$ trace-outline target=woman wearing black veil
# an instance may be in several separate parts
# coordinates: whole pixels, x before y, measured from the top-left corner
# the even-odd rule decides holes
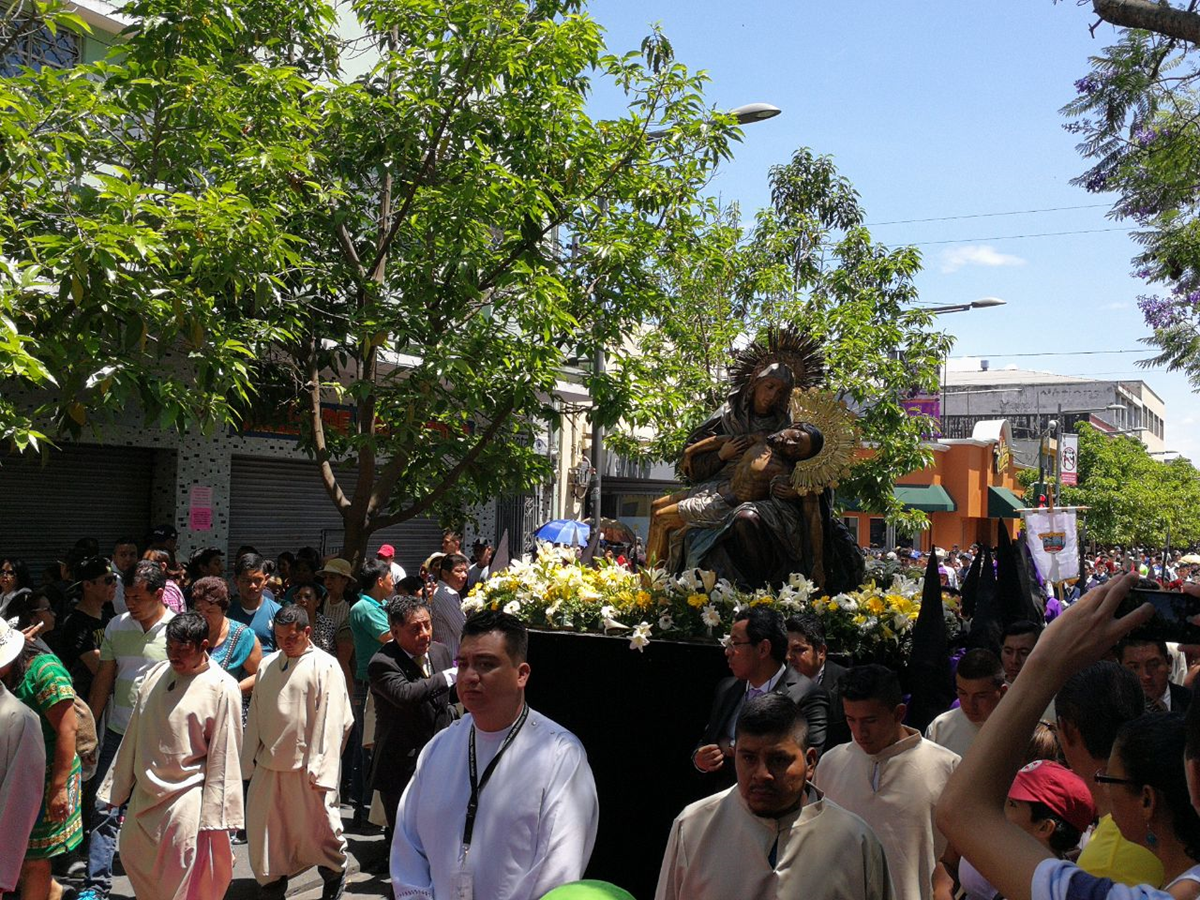
[[[675,572],[694,567],[709,569],[747,589],[781,584],[794,572],[802,573],[830,594],[857,588],[865,577],[862,553],[843,523],[832,515],[832,491],[800,496],[785,478],[772,483],[770,498],[745,502],[723,509],[707,500],[704,515],[690,518],[687,529],[674,534],[668,568]],[[792,332],[771,333],[766,347],[756,343],[740,352],[731,373],[734,388],[721,408],[689,435],[680,467],[681,476],[692,486],[689,495],[703,499],[725,478],[756,435],[775,433],[794,424],[788,411],[793,388],[818,386],[824,374],[823,361],[814,344]],[[811,426],[805,426],[813,442],[812,456],[820,451],[821,433]],[[734,437],[714,450],[706,439],[721,436]],[[692,499],[679,503],[685,509]]]

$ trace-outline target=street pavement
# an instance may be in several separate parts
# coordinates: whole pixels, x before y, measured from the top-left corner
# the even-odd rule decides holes
[[[390,885],[387,875],[387,851],[382,830],[374,827],[355,828],[352,823],[352,807],[342,806],[343,823],[349,847],[348,872],[346,898],[391,898]],[[234,878],[224,900],[256,900],[259,888],[250,869],[246,845],[234,846],[235,859]],[[315,867],[291,879],[288,889],[288,897],[298,900],[320,900],[322,885],[320,875]],[[117,859],[111,900],[136,900],[132,887]],[[59,878],[66,886],[82,888],[82,879]]]

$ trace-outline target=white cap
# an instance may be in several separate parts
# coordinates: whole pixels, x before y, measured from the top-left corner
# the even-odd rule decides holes
[[[6,666],[15,660],[21,653],[25,646],[25,639],[24,634],[7,621],[0,619],[0,667]]]

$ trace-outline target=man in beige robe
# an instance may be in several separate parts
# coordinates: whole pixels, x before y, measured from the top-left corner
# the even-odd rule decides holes
[[[139,688],[130,722],[113,763],[97,795],[100,802],[116,807],[129,802],[119,838],[120,857],[138,900],[208,900],[223,897],[232,879],[233,861],[229,832],[242,826],[243,810],[239,759],[241,740],[241,694],[236,680],[207,658],[208,623],[199,613],[189,612],[171,619],[166,631],[168,661],[156,664]]]
[[[0,618],[0,820],[4,828],[3,839],[0,843],[0,894],[16,890],[30,833],[38,817],[43,799],[44,778],[34,776],[45,771],[46,761],[45,744],[38,716],[6,688],[2,681],[25,648],[24,635]]]
[[[896,674],[882,666],[870,665],[850,669],[840,683],[845,716],[854,741],[829,750],[822,758],[813,778],[828,799],[861,817],[872,828],[885,850],[897,897],[903,900],[931,900],[936,882],[949,888],[950,878],[940,860],[948,847],[945,838],[937,829],[933,818],[937,800],[960,758],[954,752],[923,738],[919,732],[902,724],[906,709]]]
[[[1001,660],[988,649],[978,648],[968,651],[959,662],[956,673],[956,694],[960,705],[937,716],[926,729],[925,738],[950,750],[960,757],[964,756],[978,734],[981,727],[998,705],[1007,689]]]
[[[298,606],[287,606],[275,615],[274,630],[279,651],[261,665],[250,706],[243,747],[242,769],[251,779],[247,801],[249,814],[247,828],[251,868],[262,889],[260,898],[284,898],[289,878],[316,864],[324,881],[323,900],[337,900],[343,893],[347,845],[342,830],[338,796],[341,754],[355,722],[343,672],[335,658],[311,644],[307,613]]]
[[[747,701],[736,723],[736,786],[686,807],[673,823],[656,890],[656,900],[727,900],[731,898],[775,898],[804,896],[810,900],[891,900],[893,891],[883,848],[867,823],[827,799],[807,782],[816,761],[816,750],[807,746],[807,722],[797,706],[786,695],[768,694]]]

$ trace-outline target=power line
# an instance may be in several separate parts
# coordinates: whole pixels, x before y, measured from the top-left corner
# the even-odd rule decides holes
[[[1002,352],[990,353],[976,353],[960,356],[950,357],[956,359],[962,359],[986,357],[1003,358],[1055,356],[1081,356],[1137,353],[1141,354],[1153,352],[1151,347],[1141,349],[1099,350],[1052,352],[1054,351],[1011,353]]]
[[[899,224],[910,224],[934,222],[1022,215],[1107,207],[1111,205],[1106,203],[1098,203],[1073,206],[1033,209],[1003,212],[967,214],[948,216],[887,221],[883,222],[864,223],[870,227]]]
[[[1128,231],[1128,228],[1116,227],[1110,228],[1023,234],[946,240],[915,242],[906,246],[924,246],[1008,240],[1074,235],[1089,234],[1123,231]]]

